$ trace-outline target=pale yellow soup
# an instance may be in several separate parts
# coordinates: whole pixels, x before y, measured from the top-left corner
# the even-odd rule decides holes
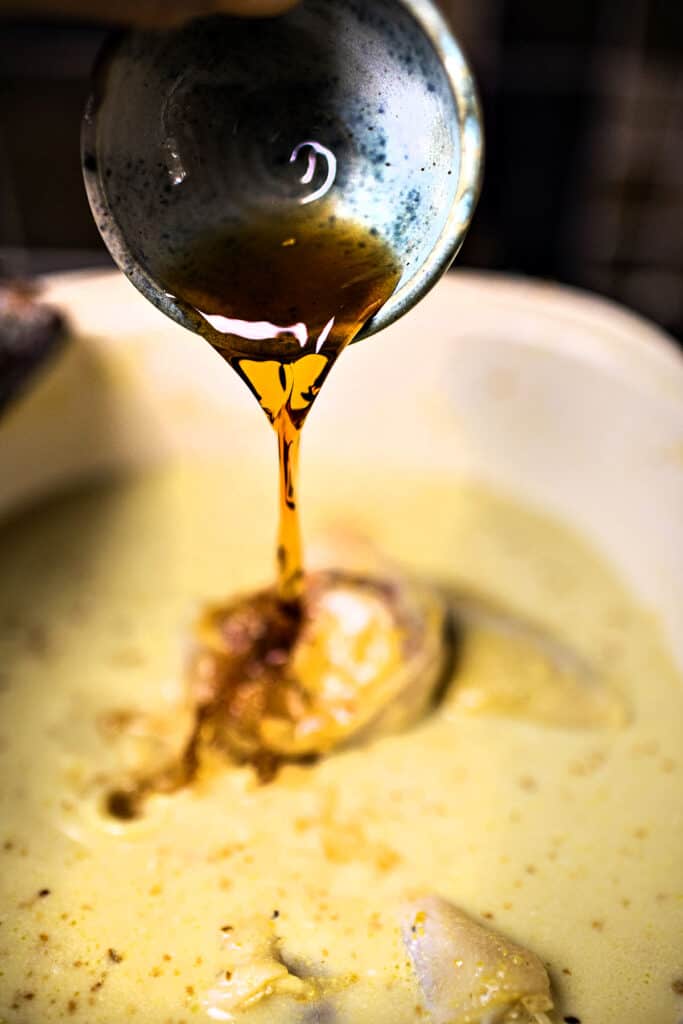
[[[192,622],[201,604],[269,581],[274,523],[271,477],[238,464],[179,465],[101,484],[19,515],[0,533],[0,1018],[7,1024],[144,1021],[177,1024],[206,1019],[404,1024],[430,1018],[399,928],[400,906],[415,893],[436,893],[539,956],[550,973],[558,1015],[590,1024],[674,1024],[683,1014],[683,687],[656,620],[641,607],[598,553],[565,526],[476,487],[307,465],[306,526],[312,561],[338,559],[368,543],[408,570],[452,585],[525,624],[521,637],[482,630],[464,642],[455,677],[441,704],[416,728],[306,765],[285,767],[270,784],[260,785],[250,768],[224,763],[182,793],[150,798],[139,821],[118,822],[103,811],[103,797],[149,741],[150,722],[168,723],[183,705],[185,654]],[[538,638],[547,634],[567,646],[575,660],[566,674],[547,667]]]

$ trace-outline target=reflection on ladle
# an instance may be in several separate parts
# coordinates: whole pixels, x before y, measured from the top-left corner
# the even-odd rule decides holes
[[[309,149],[308,166],[300,180],[302,184],[308,185],[313,183],[317,169],[317,156],[321,156],[325,161],[327,169],[325,178],[321,185],[309,194],[299,199],[300,205],[307,205],[326,196],[334,184],[337,176],[337,158],[331,149],[318,142],[312,140],[300,143],[294,149],[290,157],[290,163],[295,163],[298,159],[301,152],[305,149]]]

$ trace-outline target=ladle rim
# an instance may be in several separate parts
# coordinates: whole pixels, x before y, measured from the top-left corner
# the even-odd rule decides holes
[[[364,326],[354,340],[370,337],[399,319],[426,295],[449,268],[461,247],[474,214],[481,188],[484,146],[481,109],[475,81],[467,60],[444,18],[431,0],[395,0],[406,9],[429,40],[442,63],[452,92],[457,118],[460,140],[458,183],[447,219],[433,248],[418,268],[390,297],[382,307]],[[153,305],[185,328],[204,337],[219,348],[224,346],[224,340],[195,309],[164,291],[135,259],[112,213],[99,174],[88,164],[97,150],[97,109],[106,69],[113,52],[125,37],[126,32],[119,32],[106,43],[98,58],[93,75],[93,86],[87,101],[81,129],[81,154],[86,192],[98,227],[115,262],[132,283]]]

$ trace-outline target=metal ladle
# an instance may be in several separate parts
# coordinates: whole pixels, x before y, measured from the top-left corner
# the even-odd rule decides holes
[[[390,246],[402,272],[395,292],[358,335],[366,338],[406,313],[436,282],[454,259],[469,225],[479,192],[482,158],[482,130],[476,91],[467,63],[441,15],[429,0],[307,0],[276,19],[244,19],[221,16],[202,19],[170,32],[128,32],[114,39],[101,56],[83,122],[82,155],[87,194],[100,232],[119,267],[153,304],[184,327],[215,341],[215,329],[197,310],[168,293],[158,282],[157,273],[171,244],[190,244],[210,227],[244,229],[253,215],[277,214],[288,204],[314,204],[323,197],[343,215],[379,235]]]

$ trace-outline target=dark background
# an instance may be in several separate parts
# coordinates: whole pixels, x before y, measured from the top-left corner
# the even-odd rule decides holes
[[[683,0],[444,0],[443,4],[471,60],[480,85],[486,120],[487,148],[486,180],[478,213],[458,264],[540,276],[591,289],[627,304],[683,339]],[[71,23],[58,24],[16,19],[0,21],[0,258],[8,272],[26,273],[109,262],[87,207],[79,164],[79,130],[92,60],[104,36],[103,28]]]

